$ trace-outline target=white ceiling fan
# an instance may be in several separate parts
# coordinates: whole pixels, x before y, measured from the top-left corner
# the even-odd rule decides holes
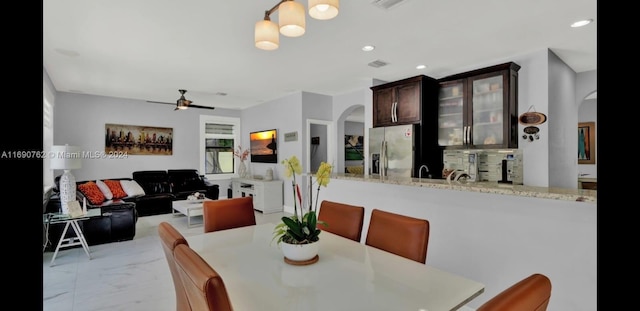
[[[208,109],[212,110],[216,108],[215,107],[203,106],[191,104],[194,102],[186,99],[184,95],[187,91],[188,90],[180,89],[179,91],[181,94],[180,98],[176,101],[176,108],[173,110],[184,110],[191,107],[195,108]],[[169,102],[147,101],[147,102],[151,103],[155,103],[164,104],[174,105],[175,104]]]

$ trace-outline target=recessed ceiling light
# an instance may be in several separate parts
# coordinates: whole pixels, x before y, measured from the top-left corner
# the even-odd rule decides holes
[[[421,69],[425,69],[426,67],[426,65],[421,65],[423,64],[416,66],[416,69],[421,70]]]
[[[572,25],[571,23],[571,27],[577,28],[575,27],[581,27],[589,24],[594,21],[592,20],[594,19],[586,19],[588,20],[583,20],[575,22]]]
[[[367,52],[370,51],[374,50],[375,48],[375,47],[371,45],[367,45],[363,47],[362,50]]]

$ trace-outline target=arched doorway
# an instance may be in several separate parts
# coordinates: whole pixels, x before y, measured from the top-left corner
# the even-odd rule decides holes
[[[334,172],[358,174],[364,174],[365,163],[366,159],[364,146],[365,141],[364,105],[352,105],[343,112],[338,121],[337,142],[344,142],[336,145],[338,146],[337,154],[337,168]]]

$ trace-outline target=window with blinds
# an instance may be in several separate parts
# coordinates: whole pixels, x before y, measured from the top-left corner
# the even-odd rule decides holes
[[[235,160],[233,152],[239,142],[240,127],[238,118],[213,117],[209,116],[209,118],[204,118],[201,124],[204,130],[203,137],[204,142],[203,167],[202,171],[209,178],[223,177],[224,176],[228,178],[230,174],[235,174]]]

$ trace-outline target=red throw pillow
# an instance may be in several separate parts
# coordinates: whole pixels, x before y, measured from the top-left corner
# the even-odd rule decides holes
[[[126,192],[123,189],[119,180],[103,180],[103,181],[109,188],[113,195],[113,199],[118,199],[123,198],[127,196]]]
[[[95,182],[90,181],[85,183],[78,186],[78,188],[84,195],[88,199],[91,204],[96,205],[102,204],[106,200],[104,195]]]

